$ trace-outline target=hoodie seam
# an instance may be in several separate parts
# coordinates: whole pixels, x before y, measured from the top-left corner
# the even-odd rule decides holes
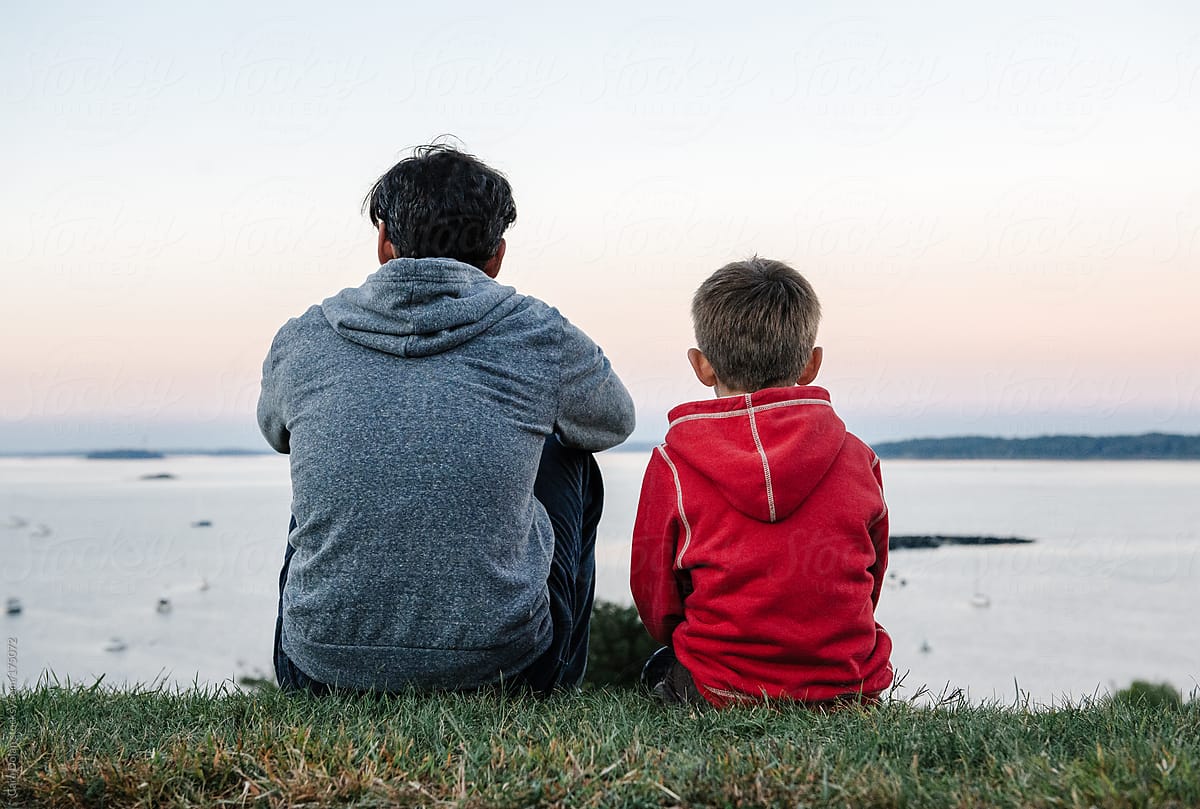
[[[751,434],[762,462],[769,514],[769,521],[773,524],[776,520],[776,511],[769,463],[757,427],[755,416],[755,409],[751,404],[751,394],[745,394]]]
[[[697,413],[678,417],[670,422],[668,429],[678,424],[693,420],[730,418],[788,406],[803,405],[817,405],[832,406],[829,401],[822,399],[795,399],[781,402],[777,402],[740,408],[735,410],[718,413]]]
[[[667,464],[672,474],[676,491],[677,507],[685,532],[685,541],[675,558],[675,569],[682,569],[682,563],[683,557],[690,545],[692,533],[691,528],[684,511],[682,489],[678,471],[674,464],[665,451],[665,446],[661,445],[656,448]]]
[[[887,516],[889,511],[882,485],[877,480],[876,483],[883,506],[881,513],[872,520],[868,526],[868,531],[873,530],[878,523]],[[873,453],[871,467],[873,474],[875,469],[879,467],[880,463],[879,457]]]

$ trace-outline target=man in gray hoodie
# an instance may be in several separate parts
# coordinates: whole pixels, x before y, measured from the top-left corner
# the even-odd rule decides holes
[[[504,231],[516,218],[508,180],[469,154],[438,145],[420,147],[377,180],[364,205],[378,231],[379,268],[358,288],[346,289],[287,322],[277,333],[264,364],[258,422],[271,447],[290,455],[293,501],[276,628],[275,665],[280,687],[322,693],[337,689],[390,691],[407,687],[467,689],[499,682],[522,683],[539,692],[578,685],[584,673],[594,581],[594,541],[604,491],[592,453],[620,444],[634,428],[633,401],[598,347],[554,308],[494,281],[505,255]]]

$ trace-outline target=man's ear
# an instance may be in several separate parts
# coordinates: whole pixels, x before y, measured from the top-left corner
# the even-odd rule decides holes
[[[388,239],[387,236],[385,224],[380,222],[378,228],[377,257],[381,265],[396,258],[395,249]]]
[[[823,358],[823,349],[819,346],[814,347],[809,361],[797,381],[797,385],[807,385],[814,381],[817,376],[821,366]]]
[[[498,275],[506,250],[506,241],[502,238],[499,243],[496,253],[487,261],[482,269],[487,276],[494,279]]]
[[[702,384],[708,387],[716,387],[718,380],[707,357],[697,348],[692,348],[687,351],[687,356],[697,378]]]

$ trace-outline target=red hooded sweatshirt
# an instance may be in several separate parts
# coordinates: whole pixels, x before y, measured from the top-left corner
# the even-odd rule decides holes
[[[854,694],[876,695],[892,683],[891,639],[873,617],[887,565],[888,521],[877,457],[867,445],[846,431],[822,387],[769,388],[750,394],[684,404],[672,409],[666,441],[654,451],[644,477],[632,545],[631,590],[644,624],[657,641],[671,646],[707,700],[718,706],[754,697],[821,701]]]

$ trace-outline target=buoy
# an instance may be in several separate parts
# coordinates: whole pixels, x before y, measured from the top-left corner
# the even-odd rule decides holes
[[[932,648],[927,640],[923,640],[919,651],[923,654],[927,654],[931,652]]]
[[[171,603],[166,597],[160,597],[156,607],[157,612],[166,614],[171,611],[172,607]]]

